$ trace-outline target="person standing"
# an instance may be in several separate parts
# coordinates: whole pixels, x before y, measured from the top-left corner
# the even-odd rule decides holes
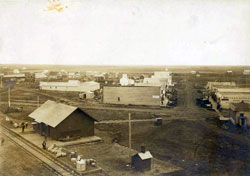
[[[21,123],[22,133],[24,133],[25,126],[24,122]]]
[[[45,150],[46,148],[46,140],[44,140],[42,144],[43,149]]]

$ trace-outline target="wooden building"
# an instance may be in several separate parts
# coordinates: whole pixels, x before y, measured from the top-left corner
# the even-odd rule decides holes
[[[95,119],[79,108],[72,106],[63,104],[48,100],[41,106],[29,115],[29,117],[33,118],[35,122],[33,126],[34,130],[40,134],[50,137],[56,140],[62,140],[66,138],[72,138],[94,136],[94,123]]]
[[[103,90],[103,102],[109,104],[114,104],[133,105],[141,105],[160,106],[161,104],[161,87],[136,87],[133,86],[129,87],[104,87]]]
[[[3,81],[7,81],[5,82],[9,81],[20,82],[24,82],[26,77],[26,75],[24,74],[13,74],[9,75],[4,75],[3,77]]]
[[[250,104],[243,102],[239,102],[241,103],[234,103],[230,104],[229,115],[230,118],[234,120],[233,121],[236,125],[243,126],[250,126]]]
[[[132,167],[133,167],[138,171],[142,171],[151,170],[151,161],[153,157],[149,151],[145,151],[145,146],[142,146],[141,148],[141,152],[136,154],[132,156]]]
[[[250,103],[250,92],[217,92],[215,93],[216,97],[217,103],[220,105],[221,109],[228,109],[230,108],[230,104],[235,103],[239,103],[243,101],[247,103]]]
[[[83,83],[77,80],[70,80],[67,82],[43,82],[41,81],[39,86],[41,90],[47,90],[58,91],[81,92],[85,92],[99,90],[100,88],[100,83],[95,82],[93,81],[87,82],[83,82]]]

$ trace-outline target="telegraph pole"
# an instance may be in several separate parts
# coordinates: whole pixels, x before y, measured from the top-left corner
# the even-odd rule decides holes
[[[129,112],[129,163],[131,166],[131,115]]]
[[[10,88],[8,88],[8,105],[10,109],[10,104],[11,106],[10,101]]]
[[[41,106],[39,104],[39,96],[37,96],[37,107]]]
[[[3,76],[1,74],[1,88],[3,88],[2,82],[2,78]]]

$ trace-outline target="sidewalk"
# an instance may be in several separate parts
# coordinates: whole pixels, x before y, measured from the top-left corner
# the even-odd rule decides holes
[[[44,136],[42,136],[34,131],[31,125],[29,124],[28,128],[25,128],[24,132],[22,134],[22,129],[20,128],[12,128],[11,130],[16,133],[23,137],[25,139],[29,141],[40,148],[42,148],[42,143],[44,140],[45,139]],[[56,145],[61,147],[74,145],[90,143],[98,142],[102,142],[102,140],[100,137],[94,136],[89,136],[91,137],[86,137],[82,138],[72,141],[63,142],[51,139],[50,137],[47,137],[47,147],[51,146],[52,144],[56,144]]]

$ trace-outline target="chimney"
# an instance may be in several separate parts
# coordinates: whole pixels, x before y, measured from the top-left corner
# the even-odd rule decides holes
[[[146,152],[146,148],[145,145],[142,145],[141,148],[141,152],[144,153]]]

